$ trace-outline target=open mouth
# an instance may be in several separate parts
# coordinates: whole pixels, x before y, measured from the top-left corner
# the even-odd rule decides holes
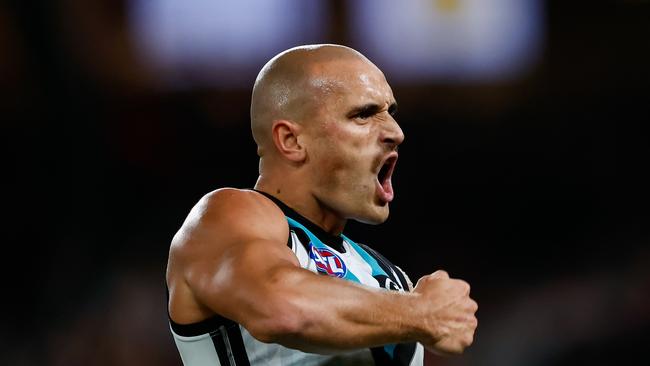
[[[390,178],[394,164],[395,159],[394,158],[390,158],[383,164],[378,174],[378,178],[379,182],[383,185],[383,184],[386,180]]]
[[[377,175],[377,179],[379,184],[378,191],[380,197],[382,201],[387,202],[393,201],[394,194],[392,186],[391,178],[396,164],[397,158],[397,154],[391,154],[384,162],[381,167]]]

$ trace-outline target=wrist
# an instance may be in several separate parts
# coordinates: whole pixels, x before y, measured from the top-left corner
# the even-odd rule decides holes
[[[406,293],[401,293],[404,297],[405,304],[400,307],[400,311],[403,315],[403,321],[402,325],[403,335],[405,342],[423,342],[428,336],[426,323],[427,319],[422,310],[423,308],[423,300],[421,294],[414,292],[410,292]]]

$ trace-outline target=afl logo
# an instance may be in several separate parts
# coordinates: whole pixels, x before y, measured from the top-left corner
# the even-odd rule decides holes
[[[311,248],[310,256],[314,261],[316,265],[318,272],[337,277],[341,278],[344,277],[347,272],[347,268],[345,264],[338,255],[331,251],[327,249],[323,248],[317,248],[313,245]]]

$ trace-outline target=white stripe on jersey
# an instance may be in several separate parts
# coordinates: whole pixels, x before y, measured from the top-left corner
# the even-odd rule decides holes
[[[183,364],[187,366],[200,365],[220,365],[218,356],[210,335],[208,333],[197,336],[187,337],[177,335],[170,327],[175,342],[180,354]]]
[[[372,275],[372,268],[348,242],[345,240],[343,245],[346,251],[345,253],[338,253],[345,261],[348,268],[359,280],[361,284],[376,288],[380,287],[379,283]]]
[[[290,235],[291,235],[292,249],[297,257],[302,268],[306,268],[315,271],[315,265],[313,269],[309,268],[309,263],[310,259],[308,254],[305,248],[300,242],[294,230],[291,230]]]

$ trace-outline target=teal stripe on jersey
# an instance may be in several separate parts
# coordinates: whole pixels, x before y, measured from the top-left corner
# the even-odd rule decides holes
[[[388,353],[391,359],[394,359],[394,354],[396,346],[396,344],[388,344],[383,347],[385,352]]]
[[[366,251],[353,241],[346,237],[347,236],[341,235],[350,245],[371,267],[373,276],[382,275],[389,277],[387,273],[380,267],[376,259],[367,253]],[[388,344],[383,347],[385,352],[389,355],[391,359],[394,359],[394,354],[396,346],[395,344]]]
[[[304,226],[295,220],[287,216],[286,217],[290,227],[296,227],[304,231],[308,236],[310,240],[309,247],[313,246],[319,249],[335,250],[329,246],[325,244],[320,240],[309,230]],[[348,268],[345,274],[342,278],[346,280],[352,281],[358,283],[362,283]],[[309,252],[308,255],[312,255]]]
[[[366,251],[353,241],[346,237],[347,236],[341,235],[365,261],[371,266],[372,270],[372,276],[383,275],[389,277],[387,273],[381,268],[375,258],[368,254]]]

